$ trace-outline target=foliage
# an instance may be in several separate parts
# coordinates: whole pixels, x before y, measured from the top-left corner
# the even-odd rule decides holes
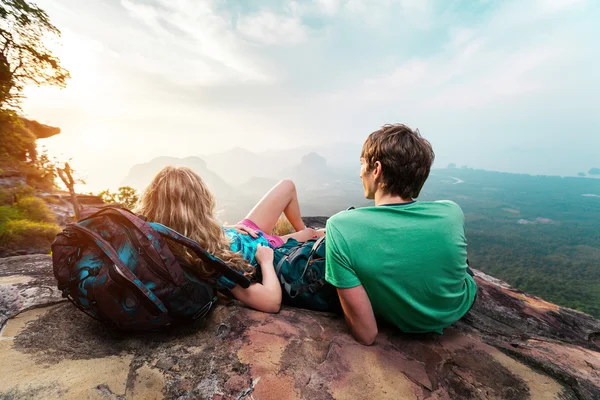
[[[3,229],[2,229],[5,224],[13,220],[23,219],[23,215],[21,211],[15,207],[7,205],[2,205],[0,208],[0,234]]]
[[[55,236],[60,230],[59,226],[55,222],[55,216],[42,199],[32,196],[19,197],[15,205],[4,205],[0,206],[0,247],[5,250],[28,249],[33,249],[49,251],[52,242]]]
[[[64,87],[70,76],[68,71],[62,67],[59,60],[45,44],[49,38],[60,37],[60,32],[50,21],[46,12],[27,0],[0,0],[0,46],[2,50],[0,56],[0,110],[9,107],[17,107],[21,98],[24,86],[28,84],[57,86]]]
[[[6,205],[11,206],[15,204],[18,198],[28,197],[33,195],[33,189],[26,185],[14,185],[7,187],[0,187],[0,206]]]
[[[42,199],[37,197],[32,196],[23,198],[17,200],[16,207],[18,209],[30,220],[40,222],[56,222],[56,218],[54,214]]]
[[[0,140],[0,161],[2,165],[11,168],[18,167],[20,163],[28,160],[30,152],[35,149],[36,137],[24,127],[23,121],[12,111],[0,110],[0,136],[3,140]]]
[[[10,168],[18,172],[20,176],[24,177],[26,183],[33,188],[49,192],[53,191],[57,187],[56,183],[58,174],[58,169],[63,168],[67,163],[60,162],[55,158],[51,159],[45,147],[42,147],[42,152],[34,159],[30,159],[25,162],[21,162],[14,160],[11,163],[6,157],[3,164],[11,167]],[[75,183],[85,183],[82,179],[75,177]],[[73,174],[75,172],[71,170]]]
[[[34,161],[31,164],[35,172],[29,175],[28,183],[35,187],[55,187],[55,184],[57,163],[56,159],[51,160],[45,147],[44,146],[42,153],[38,155]]]
[[[422,200],[449,199],[458,203],[465,212],[469,258],[474,267],[506,281],[517,288],[546,300],[600,317],[600,231],[597,226],[600,219],[600,198],[584,194],[600,194],[600,180],[512,174],[469,169],[451,170],[433,170],[422,192]],[[456,185],[453,177],[459,178],[465,182]]]
[[[49,250],[50,243],[60,229],[55,222],[55,216],[43,200],[31,195],[32,189],[51,190],[55,187],[56,163],[48,158],[47,151],[38,157],[36,153],[36,139],[58,133],[59,129],[24,119],[15,112],[19,105],[25,85],[31,84],[64,87],[70,73],[62,67],[59,61],[46,46],[48,39],[59,37],[61,32],[50,22],[46,13],[28,0],[0,0],[0,167],[3,177],[8,177],[11,187],[0,192],[0,248],[4,250],[30,248]],[[12,184],[20,181],[18,187]]]
[[[287,235],[295,232],[295,231],[292,225],[289,221],[285,216],[286,215],[281,215],[276,224],[273,230],[272,234],[276,235],[281,236]]]
[[[8,205],[12,205],[14,197],[12,191],[6,190],[0,188],[0,206]]]
[[[40,222],[23,219],[11,220],[0,226],[0,247],[7,250],[14,249],[43,249],[49,252],[50,246],[56,235],[60,231],[60,227],[54,223]]]
[[[136,205],[139,199],[137,192],[135,189],[128,186],[123,186],[118,188],[118,192],[114,193],[107,189],[98,193],[98,196],[106,203],[120,203],[125,207],[129,209],[133,209]]]

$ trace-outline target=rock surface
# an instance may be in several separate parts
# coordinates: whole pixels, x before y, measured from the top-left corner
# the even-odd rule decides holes
[[[193,325],[151,334],[125,335],[109,331],[62,299],[56,290],[49,256],[36,255],[0,259],[0,398],[143,399],[173,398],[190,399],[472,399],[600,399],[600,322],[584,314],[557,306],[510,288],[507,284],[476,271],[479,290],[477,303],[464,319],[444,331],[444,335],[410,335],[382,326],[376,344],[370,347],[361,346],[348,335],[342,317],[285,307],[277,316],[253,311],[234,301],[222,302],[205,319]]]

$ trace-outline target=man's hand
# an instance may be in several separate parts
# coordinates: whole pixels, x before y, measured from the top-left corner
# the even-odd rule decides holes
[[[352,334],[356,340],[365,345],[369,345],[373,344],[378,333],[377,325],[369,297],[362,284],[358,286],[346,289],[338,288],[337,290],[344,313]]]
[[[233,229],[239,233],[245,234],[249,234],[252,237],[257,239],[258,235],[257,231],[248,227],[244,225],[238,224],[234,225],[224,225],[224,227],[229,229]]]

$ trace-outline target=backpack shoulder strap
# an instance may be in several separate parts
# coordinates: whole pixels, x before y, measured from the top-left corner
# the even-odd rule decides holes
[[[322,243],[326,242],[325,241],[326,236],[324,235],[322,236],[316,240],[312,247],[311,251],[309,254],[308,258],[309,262],[311,260],[314,253],[318,250]]]
[[[307,292],[315,293],[314,292],[325,284],[325,280],[322,279],[312,284],[301,283],[302,277],[296,282],[290,282],[280,273],[281,269],[286,262],[289,262],[290,258],[293,258],[294,253],[307,244],[307,242],[301,242],[296,246],[288,250],[287,254],[283,255],[275,267],[275,271],[278,278],[279,279],[283,289],[292,299]],[[325,241],[325,236],[322,236],[314,242],[308,255],[304,271],[303,276],[306,271],[306,267],[310,264],[314,254]]]
[[[172,240],[193,250],[196,255],[202,260],[212,265],[216,268],[227,278],[244,288],[250,287],[250,280],[226,264],[220,259],[210,254],[196,242],[165,226],[159,223],[151,222],[149,224],[152,228],[163,236]]]
[[[133,289],[139,299],[149,310],[153,310],[159,314],[163,313],[167,313],[167,309],[158,297],[151,291],[125,266],[112,246],[99,235],[89,229],[77,224],[72,224],[70,227],[90,238],[105,254],[111,260],[112,264],[109,268],[109,273],[114,272],[111,277],[119,277],[115,280],[123,280],[129,287]]]
[[[130,227],[138,231],[142,236],[146,238],[148,245],[145,249],[155,262],[163,266],[173,281],[180,286],[185,283],[183,273],[174,267],[175,259],[168,248],[162,248],[159,242],[160,234],[153,229],[146,221],[127,209],[121,207],[117,207],[109,205],[102,208],[82,220],[104,215],[113,217],[123,221]]]

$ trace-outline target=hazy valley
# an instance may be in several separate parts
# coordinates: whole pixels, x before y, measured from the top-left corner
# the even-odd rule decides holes
[[[466,168],[447,168],[433,170],[418,200],[450,199],[457,202],[465,212],[470,261],[475,267],[507,281],[521,289],[554,302],[600,316],[600,197],[600,180],[580,177],[534,176],[529,175],[493,172]],[[182,159],[163,157],[133,167],[122,183],[142,190],[162,167],[169,164],[189,166],[203,177],[216,195],[221,219],[231,223],[240,220],[263,194],[280,179],[291,178],[296,182],[304,215],[331,215],[350,206],[358,207],[372,205],[370,201],[364,199],[359,173],[359,149],[333,147],[326,149],[299,148],[280,153],[254,153],[238,148],[224,153],[202,157],[190,157]]]

